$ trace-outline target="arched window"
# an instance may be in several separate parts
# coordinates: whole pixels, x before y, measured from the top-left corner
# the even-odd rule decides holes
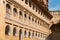
[[[29,15],[29,20],[31,20],[31,17]]]
[[[36,36],[37,38],[37,34],[36,32]]]
[[[23,15],[21,11],[20,10],[19,14],[21,17]]]
[[[28,0],[25,0],[25,3],[28,4]]]
[[[18,15],[17,14],[17,9],[15,8],[14,7],[13,12],[14,16]]]
[[[31,32],[30,31],[28,37],[32,36],[31,35]]]
[[[34,22],[34,18],[32,18],[33,23]]]
[[[25,3],[28,4],[28,0],[25,0]]]
[[[33,2],[33,11],[35,8],[35,4]]]
[[[26,29],[24,32],[24,36],[26,37],[27,33]]]
[[[22,29],[20,29],[19,32],[19,40],[22,40]]]
[[[13,36],[15,36],[17,31],[16,28],[13,28]]]
[[[9,35],[10,29],[9,25],[7,25],[5,29],[5,34],[8,35]]]
[[[24,17],[27,18],[27,16],[28,15],[24,14]]]
[[[11,9],[9,4],[6,4],[6,13],[9,14],[10,14],[10,9]]]
[[[31,0],[29,0],[29,7],[33,6],[32,5]]]

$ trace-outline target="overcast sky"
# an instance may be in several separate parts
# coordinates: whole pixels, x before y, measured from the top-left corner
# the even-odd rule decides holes
[[[49,0],[49,5],[48,3],[49,7],[48,5],[49,10],[60,10],[60,0]]]

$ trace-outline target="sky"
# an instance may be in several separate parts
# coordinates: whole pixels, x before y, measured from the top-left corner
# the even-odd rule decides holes
[[[50,11],[54,10],[52,11],[56,10],[60,10],[60,0],[49,0],[48,3],[48,7]]]

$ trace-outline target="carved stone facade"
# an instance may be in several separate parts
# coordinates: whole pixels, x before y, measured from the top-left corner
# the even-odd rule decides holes
[[[41,3],[37,0],[0,0],[0,40],[46,40],[46,38],[51,32],[49,28],[50,28],[52,15],[49,13],[47,9],[49,9],[45,6],[41,5],[43,4],[39,4]],[[44,5],[46,4],[46,1],[44,2],[45,4]]]

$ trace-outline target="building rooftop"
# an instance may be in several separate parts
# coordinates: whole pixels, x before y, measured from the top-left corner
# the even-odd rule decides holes
[[[60,12],[60,10],[50,10],[50,12]]]

